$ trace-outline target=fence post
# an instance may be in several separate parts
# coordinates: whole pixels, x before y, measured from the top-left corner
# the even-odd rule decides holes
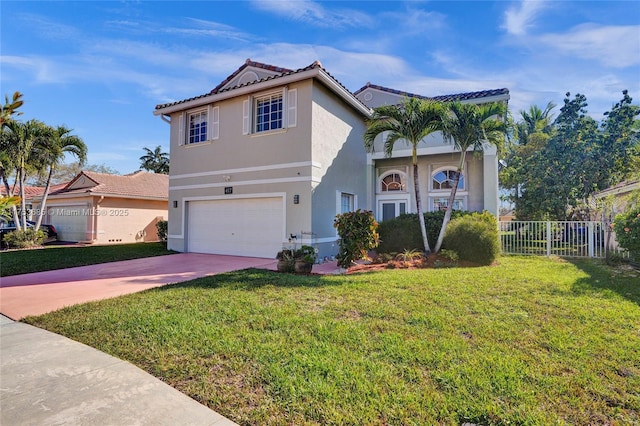
[[[594,226],[594,222],[590,221],[589,223],[588,221],[588,254],[590,258],[591,258],[595,257],[594,250],[594,242],[595,238],[594,231],[595,233]]]
[[[546,221],[546,239],[547,257],[550,257],[551,253],[551,242],[552,244],[551,237],[551,223],[550,221]]]

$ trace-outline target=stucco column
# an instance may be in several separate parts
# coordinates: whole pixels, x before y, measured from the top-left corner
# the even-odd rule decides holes
[[[484,202],[484,209],[498,217],[499,207],[498,173],[498,164],[497,149],[492,146],[490,147],[485,147],[483,158],[483,170],[484,180],[483,184]]]

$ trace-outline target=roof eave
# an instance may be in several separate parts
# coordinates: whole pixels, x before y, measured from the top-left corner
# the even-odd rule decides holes
[[[280,77],[222,92],[208,95],[189,101],[180,103],[157,109],[153,112],[155,116],[167,115],[172,113],[200,107],[211,103],[249,94],[259,91],[281,86],[311,78],[317,78],[355,109],[366,117],[371,117],[371,110],[363,104],[350,92],[338,83],[321,68],[317,67],[304,71]]]

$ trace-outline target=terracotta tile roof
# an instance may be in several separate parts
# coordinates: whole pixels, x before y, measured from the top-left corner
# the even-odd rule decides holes
[[[371,88],[403,96],[434,100],[445,102],[455,101],[459,101],[482,98],[507,94],[509,94],[509,90],[505,88],[454,94],[444,95],[429,97],[393,89],[388,88],[381,86],[368,83],[367,84],[355,92],[354,95],[357,95],[366,89]]]
[[[106,174],[87,171],[84,171],[79,174],[63,188],[50,194],[50,196],[77,194],[96,194],[110,196],[117,196],[127,198],[139,198],[168,199],[168,193],[169,179],[168,175],[151,173],[139,171],[126,175],[120,175]],[[82,188],[72,188],[72,185],[79,180],[84,175],[96,184],[94,185]]]
[[[273,80],[287,76],[301,73],[316,68],[322,69],[332,80],[349,93],[352,93],[325,69],[324,69],[319,61],[315,61],[307,67],[292,70],[249,61],[242,66],[222,83],[214,88],[211,92],[191,98],[178,101],[172,103],[160,104],[156,106],[156,110],[203,98],[212,94],[227,92],[236,89],[261,83],[267,81]],[[261,68],[279,72],[280,74],[269,76],[253,81],[226,88],[222,89],[222,87],[236,76],[242,69],[246,68],[250,64],[256,64]],[[358,99],[355,100],[360,103],[365,107],[368,109],[368,107]]]
[[[45,187],[25,186],[24,189],[25,195],[25,199],[30,199],[34,197],[41,196],[44,194]],[[68,183],[61,183],[63,184],[50,185],[50,193],[56,191],[65,187]],[[16,195],[20,194],[20,187],[12,187],[11,189]],[[0,189],[0,196],[7,196],[4,186],[3,185]]]

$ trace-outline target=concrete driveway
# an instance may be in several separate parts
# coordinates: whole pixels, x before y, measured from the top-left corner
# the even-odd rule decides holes
[[[276,261],[272,259],[188,253],[177,254],[56,270],[0,278],[0,313],[14,320],[18,320],[27,316],[44,314],[71,305],[110,298],[172,283],[187,281],[200,277],[249,268],[276,269]]]

